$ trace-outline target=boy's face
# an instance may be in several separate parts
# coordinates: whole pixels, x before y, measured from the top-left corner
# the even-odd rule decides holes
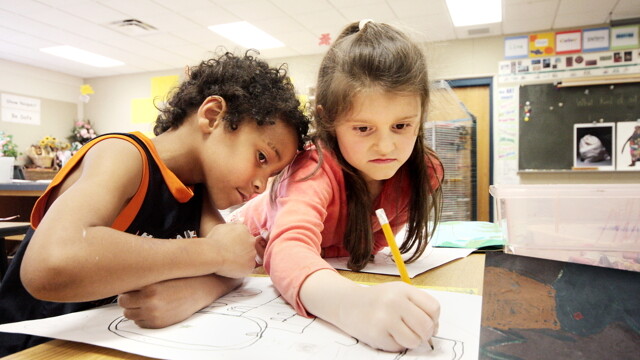
[[[222,121],[218,121],[207,143],[208,148],[205,155],[204,168],[209,193],[213,195],[216,207],[222,209],[243,203],[255,195],[265,191],[269,177],[276,175],[287,165],[292,162],[297,150],[297,135],[294,129],[277,119],[275,125],[257,125],[253,119],[247,119],[241,123],[235,131],[227,130]]]
[[[354,96],[352,107],[348,113],[339,116],[336,120],[336,135],[340,150],[346,161],[358,170],[368,183],[376,183],[391,178],[408,159],[412,153],[418,134],[422,109],[419,95],[402,95],[376,90],[362,92]]]

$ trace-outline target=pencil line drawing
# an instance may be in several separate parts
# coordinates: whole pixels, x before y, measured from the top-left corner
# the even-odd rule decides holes
[[[262,339],[266,331],[282,331],[298,335],[304,334],[306,329],[317,320],[300,316],[274,291],[265,291],[257,288],[245,287],[218,300],[200,311],[185,324],[174,326],[172,330],[163,332],[161,337],[155,329],[143,329],[121,316],[109,324],[108,330],[121,337],[134,341],[177,349],[200,351],[222,351],[244,349],[252,346]],[[433,337],[441,352],[445,350],[451,354],[445,359],[460,360],[464,352],[464,344],[461,340]],[[358,340],[345,334],[343,337],[334,339],[335,346],[354,346],[359,344]],[[377,350],[377,358],[401,359],[408,355],[407,351],[395,354]],[[193,337],[194,333],[207,335],[203,338]]]
[[[98,345],[146,356],[167,359],[208,359],[213,356],[228,359],[244,359],[266,354],[277,355],[282,359],[347,359],[360,358],[386,360],[410,360],[427,357],[438,360],[460,360],[477,359],[479,338],[481,300],[480,296],[442,292],[434,292],[445,310],[449,306],[452,311],[441,313],[439,334],[433,338],[434,351],[425,344],[419,348],[397,353],[392,353],[374,349],[350,336],[323,320],[301,316],[280,296],[268,277],[249,277],[243,286],[204,308],[185,321],[162,329],[144,329],[122,316],[122,309],[114,304],[82,312],[69,314],[53,318],[0,325],[0,331],[19,332]]]

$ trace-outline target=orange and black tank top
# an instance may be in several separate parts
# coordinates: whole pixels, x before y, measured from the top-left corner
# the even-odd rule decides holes
[[[143,159],[143,178],[136,193],[115,220],[111,227],[136,235],[166,239],[194,237],[198,236],[202,207],[202,187],[198,185],[191,187],[184,185],[166,166],[159,157],[152,142],[140,132],[107,134],[96,138],[82,147],[57,174],[45,192],[38,200],[32,211],[31,220],[32,228],[28,232],[21,244],[0,284],[0,324],[55,316],[96,307],[114,301],[116,296],[91,302],[69,303],[60,303],[44,301],[33,298],[26,290],[20,280],[20,268],[24,254],[34,231],[45,214],[44,209],[51,191],[60,184],[91,148],[95,144],[106,139],[118,138],[129,142],[137,147]],[[29,335],[4,333],[0,332],[0,357],[7,355],[44,342],[49,339]]]

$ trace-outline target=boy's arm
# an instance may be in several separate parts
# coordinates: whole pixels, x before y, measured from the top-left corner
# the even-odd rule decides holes
[[[172,325],[186,319],[198,311],[207,306],[220,297],[225,295],[237,287],[242,283],[242,279],[227,278],[215,275],[206,275],[197,277],[168,280],[146,286],[141,289],[122,294],[118,298],[118,305],[124,309],[123,314],[126,318],[132,320],[139,326],[145,328],[160,328]]]
[[[308,312],[333,324],[347,333],[375,348],[395,352],[410,348],[415,348],[428,341],[437,332],[439,313],[439,302],[427,293],[402,282],[390,282],[372,286],[361,286],[332,271],[320,270],[307,277],[300,290],[300,299]]]
[[[140,184],[142,171],[142,159],[136,148],[127,142],[113,139],[100,142],[89,151],[72,175],[76,180],[51,204],[29,244],[21,268],[21,278],[25,286],[35,297],[53,301],[85,301],[98,299],[134,290],[163,280],[197,276],[214,273],[238,278],[252,271],[255,254],[254,241],[244,226],[232,224],[217,226],[207,238],[165,240],[141,237],[109,228],[123,207],[135,192]]]

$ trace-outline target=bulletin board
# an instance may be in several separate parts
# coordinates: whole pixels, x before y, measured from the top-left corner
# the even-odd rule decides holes
[[[518,166],[520,171],[572,170],[574,163],[574,124],[624,122],[640,119],[640,83],[627,83],[625,84],[567,87],[562,88],[552,84],[523,85],[519,90],[519,143]]]

